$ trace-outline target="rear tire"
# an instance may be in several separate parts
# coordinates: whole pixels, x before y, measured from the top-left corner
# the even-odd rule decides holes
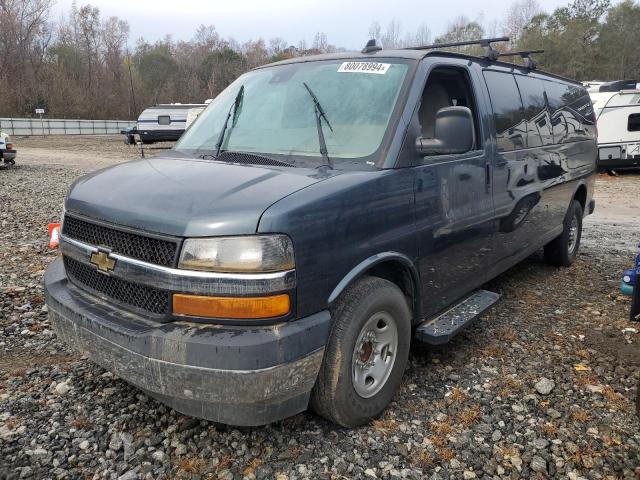
[[[331,309],[333,325],[317,380],[311,395],[311,407],[318,414],[333,422],[345,427],[354,427],[365,424],[382,413],[394,396],[400,384],[407,362],[411,337],[411,312],[403,292],[392,282],[376,277],[364,277],[346,290]]]
[[[544,247],[544,254],[546,262],[552,265],[568,267],[572,264],[576,257],[579,249],[582,231],[583,211],[581,204],[575,198],[571,203],[564,218],[564,228],[562,233]]]

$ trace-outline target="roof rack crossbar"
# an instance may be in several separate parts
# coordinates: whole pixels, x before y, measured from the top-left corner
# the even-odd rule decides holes
[[[501,53],[500,52],[499,57],[519,56],[523,59],[525,67],[531,70],[537,69],[537,62],[529,56],[532,54],[544,53],[544,50],[529,50],[527,51],[513,51]]]
[[[412,47],[409,49],[418,50],[425,50],[473,45],[479,45],[484,48],[484,57],[494,62],[499,57],[499,53],[491,45],[492,43],[501,42],[508,42],[510,37],[498,37],[496,38],[481,39],[475,40],[458,42],[444,43],[438,43],[424,46]]]

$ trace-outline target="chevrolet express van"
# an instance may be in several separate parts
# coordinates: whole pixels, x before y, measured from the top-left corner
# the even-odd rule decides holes
[[[542,248],[550,264],[567,267],[574,261],[580,245],[583,217],[594,210],[593,192],[596,163],[595,119],[589,95],[578,82],[497,60],[490,47],[484,58],[425,49],[383,50],[371,42],[361,53],[342,53],[298,58],[260,67],[239,77],[208,106],[173,149],[159,157],[135,160],[86,175],[73,183],[65,200],[59,256],[45,274],[47,307],[59,338],[151,396],[185,414],[233,425],[261,425],[299,413],[311,406],[320,415],[348,428],[365,423],[385,410],[401,382],[413,336],[430,344],[444,344],[498,299],[480,286]]]

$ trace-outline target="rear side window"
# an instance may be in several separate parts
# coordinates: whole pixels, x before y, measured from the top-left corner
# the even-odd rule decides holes
[[[544,80],[550,110],[551,120],[553,128],[554,144],[565,143],[582,140],[593,137],[595,130],[595,117],[592,104],[586,90],[577,86]]]
[[[503,152],[526,148],[526,124],[522,102],[516,82],[512,74],[485,70],[484,75],[487,85],[494,114],[494,121],[496,129],[496,140],[498,151]]]
[[[158,124],[161,125],[169,125],[171,124],[171,120],[169,115],[162,115],[158,116]]]
[[[635,113],[637,114],[633,114],[629,115],[628,124],[628,131],[633,132],[635,132],[640,131],[640,114]]]
[[[553,136],[551,122],[546,103],[544,85],[543,81],[537,78],[514,75],[520,92],[523,104],[526,123],[527,141],[527,147],[536,147],[553,144]]]

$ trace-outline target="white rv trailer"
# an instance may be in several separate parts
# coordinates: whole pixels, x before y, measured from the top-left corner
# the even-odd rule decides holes
[[[636,81],[624,81],[608,82],[593,86],[589,90],[598,124],[598,167],[605,169],[610,169],[632,167],[640,167],[640,90]]]
[[[147,144],[162,141],[174,141],[179,139],[189,125],[206,106],[206,104],[161,104],[145,109],[140,115],[137,121],[136,133],[138,133],[142,142]]]

